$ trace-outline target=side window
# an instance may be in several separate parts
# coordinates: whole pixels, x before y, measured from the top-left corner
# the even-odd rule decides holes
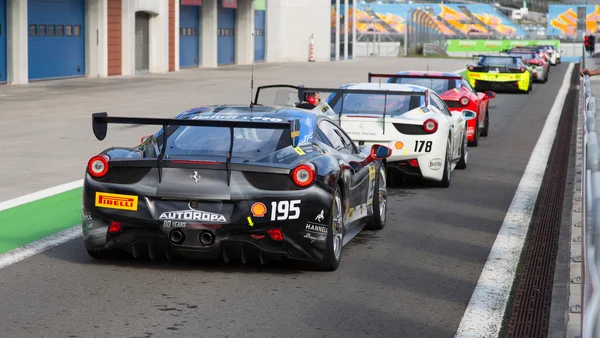
[[[333,124],[327,121],[323,121],[319,124],[319,128],[323,134],[327,139],[333,148],[339,151],[343,151],[345,149],[345,145],[342,140],[339,134],[337,133]]]
[[[463,87],[467,88],[469,91],[476,94],[476,92],[471,86],[469,82],[464,79],[462,79],[462,83]]]
[[[336,132],[340,137],[344,143],[345,144],[345,148],[349,153],[353,154],[357,154],[359,152],[358,151],[353,142],[344,132],[340,127],[339,129],[336,125],[335,130]]]
[[[439,107],[439,108],[442,112],[443,113],[447,115],[452,116],[446,105],[441,98],[439,98],[436,94],[432,93],[431,92],[431,96],[432,102],[434,102],[437,104],[434,106]]]
[[[441,111],[443,111],[443,109],[438,103],[436,100],[435,101],[432,94],[430,97],[431,101],[430,99],[430,104],[435,107]]]

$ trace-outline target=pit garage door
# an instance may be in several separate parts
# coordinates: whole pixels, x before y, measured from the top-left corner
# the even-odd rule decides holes
[[[200,19],[201,6],[185,5],[180,5],[180,67],[197,67],[199,64],[199,55]]]
[[[29,80],[69,77],[85,76],[85,69],[84,24],[85,18],[85,5],[84,0],[28,0],[28,44]]]
[[[236,9],[232,8],[223,8],[221,0],[219,0],[218,17],[218,64],[231,64],[235,63],[235,19]]]
[[[7,79],[6,75],[7,71],[6,64],[7,66],[6,49],[6,0],[0,0],[0,83],[5,83]]]
[[[264,61],[265,57],[265,10],[255,10],[255,18],[254,22],[255,26],[254,33],[255,34],[254,39],[254,61]]]

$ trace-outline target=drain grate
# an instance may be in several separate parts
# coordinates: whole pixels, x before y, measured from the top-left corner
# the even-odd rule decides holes
[[[579,65],[575,65],[570,81],[570,87],[568,92],[552,150],[541,186],[533,219],[531,224],[520,277],[516,288],[509,320],[506,338],[530,338],[547,337],[552,296],[554,274],[562,214],[574,115],[577,101],[577,86],[579,75]]]

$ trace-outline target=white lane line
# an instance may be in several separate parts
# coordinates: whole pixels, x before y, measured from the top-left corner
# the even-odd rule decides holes
[[[53,187],[33,193],[26,195],[2,202],[0,202],[0,211],[1,211],[38,200],[55,195],[71,190],[81,187],[83,184],[83,179],[68,183]]]
[[[497,337],[502,326],[502,322],[526,236],[528,231],[540,187],[554,140],[569,86],[574,64],[570,63],[555,101],[548,116],[544,126],[516,192],[480,277],[471,299],[460,324],[455,337]]]
[[[1,269],[49,249],[79,237],[82,236],[81,224],[44,238],[26,245],[1,254],[0,255],[0,269]]]

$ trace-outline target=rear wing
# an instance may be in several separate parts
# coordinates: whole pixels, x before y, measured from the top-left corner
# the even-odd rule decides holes
[[[387,96],[391,95],[404,96],[423,96],[425,99],[425,106],[429,105],[429,95],[430,89],[427,89],[423,92],[404,91],[386,90],[358,89],[338,88],[310,87],[286,85],[269,85],[258,87],[254,104],[257,104],[259,95],[261,89],[272,88],[290,88],[298,90],[298,100],[303,101],[305,93],[319,92],[320,93],[330,93],[330,99],[333,94],[340,94],[341,98],[341,105],[338,114],[338,124],[341,128],[344,100],[344,94],[353,94],[382,95]],[[383,118],[383,133],[385,133],[385,126],[386,108],[384,105]]]
[[[392,79],[405,78],[427,78],[444,79],[448,80],[455,79],[460,79],[463,77],[462,76],[458,74],[455,76],[432,76],[428,77],[427,74],[421,75],[398,74],[391,74],[371,73],[369,71],[368,76],[368,82],[370,82],[371,83],[373,78],[388,78]]]
[[[154,118],[134,117],[122,117],[110,116],[105,112],[92,113],[92,126],[93,132],[96,138],[101,141],[106,138],[109,123],[116,124],[151,125],[157,125],[163,127],[162,131],[163,145],[157,158],[159,175],[159,183],[161,180],[162,164],[165,153],[167,141],[166,126],[183,126],[218,127],[226,127],[230,129],[230,144],[226,164],[228,175],[228,185],[230,181],[231,169],[231,159],[233,150],[234,138],[233,128],[273,129],[284,130],[289,130],[292,145],[295,149],[299,145],[300,129],[300,119],[292,119],[282,122],[249,120],[245,121],[220,119],[219,120],[197,119]]]

